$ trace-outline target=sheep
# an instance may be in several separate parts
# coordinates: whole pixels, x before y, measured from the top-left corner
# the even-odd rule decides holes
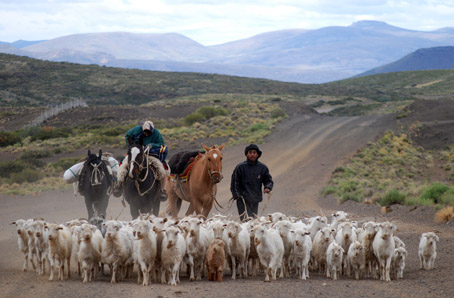
[[[310,234],[312,241],[313,241],[317,232],[328,225],[327,222],[327,218],[324,216],[316,216],[309,219],[309,224],[307,230],[312,234]]]
[[[81,232],[82,230],[81,225],[73,225],[69,227],[72,233],[72,257],[75,262],[77,262],[77,266],[76,273],[81,276],[81,270],[80,263],[78,260],[78,255],[80,247],[80,244],[82,240],[81,237]]]
[[[103,223],[106,228],[106,236],[103,241],[102,250],[102,255],[101,259],[104,264],[108,264],[110,267],[112,276],[111,283],[115,283],[123,278],[124,275],[122,274],[132,257],[133,247],[133,240],[127,231],[119,221],[110,220]]]
[[[49,262],[48,255],[49,250],[48,235],[47,230],[44,229],[46,222],[42,220],[34,220],[30,225],[32,232],[33,230],[34,250],[35,248],[38,264],[38,275],[43,275],[45,272],[46,263]]]
[[[228,260],[227,265],[231,262],[230,253],[228,244],[229,240],[228,233],[226,228],[228,224],[221,221],[215,221],[212,226],[212,228],[214,239],[220,239],[224,241],[224,251],[226,260]],[[230,268],[232,267],[229,264]]]
[[[380,279],[386,281],[390,281],[390,269],[392,256],[394,252],[395,246],[395,242],[393,236],[394,231],[396,230],[396,226],[390,222],[385,222],[378,225],[378,230],[375,236],[373,243],[373,247],[374,253],[377,258],[379,263],[379,267]]]
[[[81,241],[78,254],[78,262],[80,263],[83,282],[84,283],[97,279],[99,267],[101,259],[102,246],[103,240],[102,234],[95,225],[85,223],[81,227],[80,237]]]
[[[330,225],[331,228],[337,230],[339,223],[346,221],[347,219],[348,214],[346,212],[342,211],[337,211],[332,214],[333,219]]]
[[[276,274],[278,267],[282,267],[282,260],[284,252],[284,245],[282,239],[277,231],[271,228],[268,228],[262,225],[259,225],[254,228],[254,232],[255,236],[254,241],[259,258],[261,263],[265,268],[265,282],[270,282],[270,275],[272,280],[276,280]]]
[[[365,259],[365,263],[366,269],[365,267],[366,276],[368,277],[372,276],[373,278],[377,278],[377,270],[378,260],[374,253],[372,245],[377,231],[377,226],[375,222],[370,221],[363,224],[362,229],[364,230],[362,238],[358,238],[361,242],[363,246],[364,250]]]
[[[224,246],[225,248],[225,243],[222,239],[216,238],[210,244],[208,248],[206,253],[206,257],[205,261],[208,274],[208,280],[211,281],[217,280],[218,282],[222,282],[223,277],[223,273],[225,265],[225,253]]]
[[[230,222],[227,226],[228,235],[229,239],[228,244],[232,266],[232,279],[235,280],[236,278],[236,272],[237,266],[242,278],[247,278],[247,264],[249,256],[250,246],[250,236],[247,228],[242,226],[235,222]]]
[[[433,232],[426,232],[428,233],[423,233],[420,239],[419,246],[418,254],[420,262],[420,268],[422,269],[429,270],[434,269],[434,263],[437,255],[436,248],[436,242],[439,241],[439,237]]]
[[[162,243],[161,261],[163,269],[161,273],[161,283],[166,284],[166,272],[170,277],[169,284],[175,286],[179,280],[179,269],[184,256],[186,252],[186,243],[184,238],[181,232],[178,228],[174,227],[167,227],[164,233],[164,237]]]
[[[146,286],[150,285],[151,281],[151,274],[155,261],[157,253],[157,248],[156,235],[152,229],[150,222],[145,220],[139,222],[134,226],[134,230],[133,234],[136,238],[137,250],[137,259],[139,267],[139,271],[141,271],[143,275],[143,281],[142,285]]]
[[[365,268],[365,254],[363,245],[357,240],[351,243],[348,250],[347,255],[347,259],[349,266],[349,267],[355,274],[355,280],[359,280],[361,275]]]
[[[248,270],[248,275],[253,276],[255,277],[257,273],[257,268],[259,267],[260,263],[259,257],[257,251],[254,241],[255,237],[254,229],[255,225],[255,221],[252,220],[245,223],[244,222],[244,226],[248,229],[249,233],[250,243],[249,254],[247,262],[248,267],[247,272]]]
[[[312,242],[310,236],[310,232],[303,229],[297,229],[295,230],[291,230],[290,233],[293,234],[293,247],[292,251],[293,263],[296,267],[297,273],[300,279],[305,280],[309,278],[309,274],[308,265],[312,248]]]
[[[290,256],[292,252],[294,243],[293,238],[293,233],[290,233],[290,229],[292,228],[292,224],[290,221],[286,220],[282,220],[278,222],[272,226],[278,231],[283,241],[284,245],[284,249],[283,264],[280,276],[281,278],[285,276],[290,276],[290,270],[291,266],[290,261],[291,261]]]
[[[352,223],[347,221],[338,225],[338,229],[335,238],[336,242],[343,248],[344,252],[343,261],[344,259],[343,268],[343,273],[348,275],[349,277],[350,275],[350,270],[346,256],[351,243],[355,241],[356,239],[356,233],[354,232],[354,228]]]
[[[49,279],[51,282],[54,278],[54,271],[56,266],[58,269],[58,279],[63,280],[64,278],[64,264],[66,259],[67,266],[67,270],[68,278],[70,277],[70,269],[72,246],[72,236],[70,230],[66,226],[52,223],[46,223],[44,227],[48,232],[49,246],[50,275]]]
[[[27,232],[26,231],[26,225],[27,225],[32,221],[31,219],[27,220],[22,219],[18,219],[18,220],[12,222],[11,225],[15,225],[18,236],[18,247],[24,256],[23,272],[28,270],[28,266],[29,260],[32,265],[34,271],[35,269],[36,271],[36,266],[33,260],[34,259],[29,259],[29,250],[28,241],[29,237]]]
[[[396,279],[403,278],[403,272],[405,268],[406,257],[407,255],[407,250],[403,247],[397,247],[399,248],[395,248],[392,258],[391,268],[392,272]]]
[[[190,270],[190,281],[201,280],[203,271],[204,264],[205,254],[210,242],[210,235],[207,229],[201,226],[203,222],[203,220],[199,218],[195,217],[188,220],[189,228],[189,233],[186,239],[187,254],[188,258],[188,263]]]
[[[328,227],[325,227],[318,231],[314,238],[312,248],[311,256],[313,268],[319,268],[319,272],[322,273],[326,270],[326,253],[327,249],[331,242],[335,241],[334,236],[335,231]]]
[[[330,243],[326,252],[326,261],[327,265],[326,272],[326,277],[330,278],[332,276],[333,280],[337,280],[338,276],[337,274],[341,272],[342,268],[343,257],[344,251],[342,247],[337,243],[334,241]]]
[[[268,215],[268,218],[271,222],[276,223],[283,220],[287,220],[287,216],[284,214],[280,212],[275,212],[273,213]]]

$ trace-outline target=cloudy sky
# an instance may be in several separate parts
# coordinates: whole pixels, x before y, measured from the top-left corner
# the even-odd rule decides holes
[[[20,39],[27,40],[37,40],[50,39],[66,35],[82,33],[123,31],[138,33],[163,33],[174,32],[182,34],[204,45],[213,45],[249,37],[260,33],[284,29],[315,29],[328,26],[347,26],[358,20],[373,20],[384,21],[392,25],[408,29],[427,31],[445,27],[454,27],[454,0],[338,0],[165,0],[0,0],[0,41],[12,42]]]

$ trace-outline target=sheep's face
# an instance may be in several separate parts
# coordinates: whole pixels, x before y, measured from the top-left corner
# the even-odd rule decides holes
[[[364,252],[364,248],[359,241],[356,241],[352,244],[351,244],[353,247],[353,255],[357,257],[363,254]]]
[[[106,236],[109,238],[114,237],[118,232],[121,228],[122,227],[121,223],[113,221],[109,221],[105,223],[106,231]]]
[[[349,239],[351,236],[353,232],[353,227],[351,223],[347,222],[343,224],[342,228],[342,232],[344,236],[345,239]]]
[[[57,239],[59,234],[59,231],[63,229],[63,227],[59,225],[55,224],[48,224],[47,227],[49,235],[48,234],[48,239],[51,240]]]
[[[253,231],[254,231],[254,236],[255,234],[254,241],[255,245],[258,246],[260,244],[263,237],[265,233],[265,227],[261,226],[256,226],[258,227],[255,227]]]
[[[376,224],[373,222],[367,222],[363,224],[363,226],[364,234],[367,240],[373,240],[374,236],[375,238],[376,230]]]
[[[406,249],[402,247],[398,247],[400,248],[396,248],[394,252],[394,257],[396,260],[400,260],[405,261],[405,260],[407,253]]]
[[[293,230],[289,231],[294,235],[294,242],[296,246],[300,247],[305,243],[306,237],[307,236],[311,233],[303,229],[296,229],[298,230]]]
[[[385,240],[393,236],[394,230],[395,232],[395,228],[394,224],[393,224],[389,222],[385,222],[381,224],[379,229],[381,229],[381,238]]]
[[[227,228],[229,238],[236,238],[238,234],[241,230],[241,226],[238,223],[234,222],[230,222],[232,223],[228,223]]]
[[[332,243],[332,254],[335,258],[339,258],[343,253],[343,248],[339,245],[336,243]]]
[[[87,225],[83,227],[81,231],[81,237],[85,242],[89,242],[92,238],[93,233],[93,229],[88,225]]]
[[[194,237],[199,234],[200,230],[200,227],[203,222],[201,219],[197,218],[192,218],[188,220],[189,228],[189,232],[191,237]]]
[[[424,233],[423,236],[424,237],[426,238],[426,243],[431,246],[435,244],[437,240],[438,242],[439,240],[439,238],[435,233],[431,232],[427,232],[429,233]]]
[[[326,242],[330,242],[332,239],[334,231],[332,230],[328,227],[325,227],[319,231],[321,234],[321,239]]]
[[[217,238],[222,238],[223,232],[226,226],[226,225],[220,222],[216,222],[215,224],[214,222],[213,229],[214,237]]]
[[[133,232],[133,234],[137,240],[139,240],[143,239],[146,234],[148,234],[149,230],[149,226],[147,222],[141,221],[135,225]]]
[[[165,232],[167,239],[167,249],[169,249],[173,246],[174,246],[177,241],[179,232],[180,232],[178,228],[172,227],[170,227],[166,229]]]

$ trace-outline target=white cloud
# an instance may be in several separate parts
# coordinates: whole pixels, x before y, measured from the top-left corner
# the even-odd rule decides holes
[[[200,0],[196,1],[182,0],[22,0],[0,0],[0,41],[12,41],[20,39],[32,40],[47,39],[70,34],[95,32],[118,31],[159,33],[176,32],[187,36],[205,45],[217,44],[248,37],[257,34],[270,31],[293,28],[314,29],[329,26],[346,26],[358,20],[378,20],[387,22],[392,25],[415,30],[431,30],[444,27],[453,27],[454,0],[367,0],[344,0],[340,2],[331,0],[225,0]]]

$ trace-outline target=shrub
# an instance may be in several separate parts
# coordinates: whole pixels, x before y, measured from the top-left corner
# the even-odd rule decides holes
[[[445,192],[449,190],[449,186],[446,185],[442,183],[437,182],[432,184],[426,188],[425,189],[420,197],[420,199],[426,200],[430,200],[434,203],[438,203],[440,198]]]
[[[263,123],[257,123],[251,126],[246,130],[249,132],[255,132],[261,130],[267,130],[268,128],[267,124]]]
[[[0,147],[4,147],[16,144],[21,142],[21,139],[17,134],[9,132],[0,132]]]
[[[193,113],[188,115],[187,115],[184,120],[184,123],[189,126],[197,122],[202,122],[204,119],[203,115],[202,115],[198,113]]]
[[[447,205],[454,206],[454,189],[451,188],[444,193],[443,193],[439,199],[438,203],[443,205]]]
[[[186,125],[190,126],[196,122],[200,122],[211,119],[212,118],[216,116],[225,116],[228,114],[227,111],[221,108],[214,107],[210,106],[203,106],[195,111],[195,112],[185,117],[184,121]]]
[[[29,136],[31,141],[52,139],[53,138],[65,138],[69,136],[72,132],[71,128],[65,128],[67,127],[62,128],[44,127],[43,128],[39,127],[31,127],[31,128],[24,130],[23,135],[24,133],[24,137]]]
[[[337,194],[338,190],[337,187],[333,186],[328,186],[324,188],[323,187],[322,194],[322,195],[326,196],[330,194]]]
[[[30,167],[23,161],[19,160],[15,160],[15,161],[4,162],[0,162],[0,177],[6,178],[10,177],[11,174],[18,173],[22,172],[25,168]]]
[[[381,206],[386,206],[396,204],[402,204],[405,200],[406,195],[405,194],[400,192],[396,189],[395,189],[388,191],[381,199],[379,203],[380,203]]]
[[[286,114],[284,110],[280,108],[277,108],[271,111],[271,116],[273,119],[281,117],[285,117],[286,115]]]
[[[43,176],[43,174],[33,169],[29,168],[26,168],[19,172],[13,173],[10,176],[10,182],[12,183],[16,183],[21,184],[25,182],[34,182],[40,180]]]
[[[340,201],[343,202],[345,202],[349,200],[357,202],[362,202],[362,199],[359,193],[355,192],[348,192],[350,193],[346,193],[342,194]]]

